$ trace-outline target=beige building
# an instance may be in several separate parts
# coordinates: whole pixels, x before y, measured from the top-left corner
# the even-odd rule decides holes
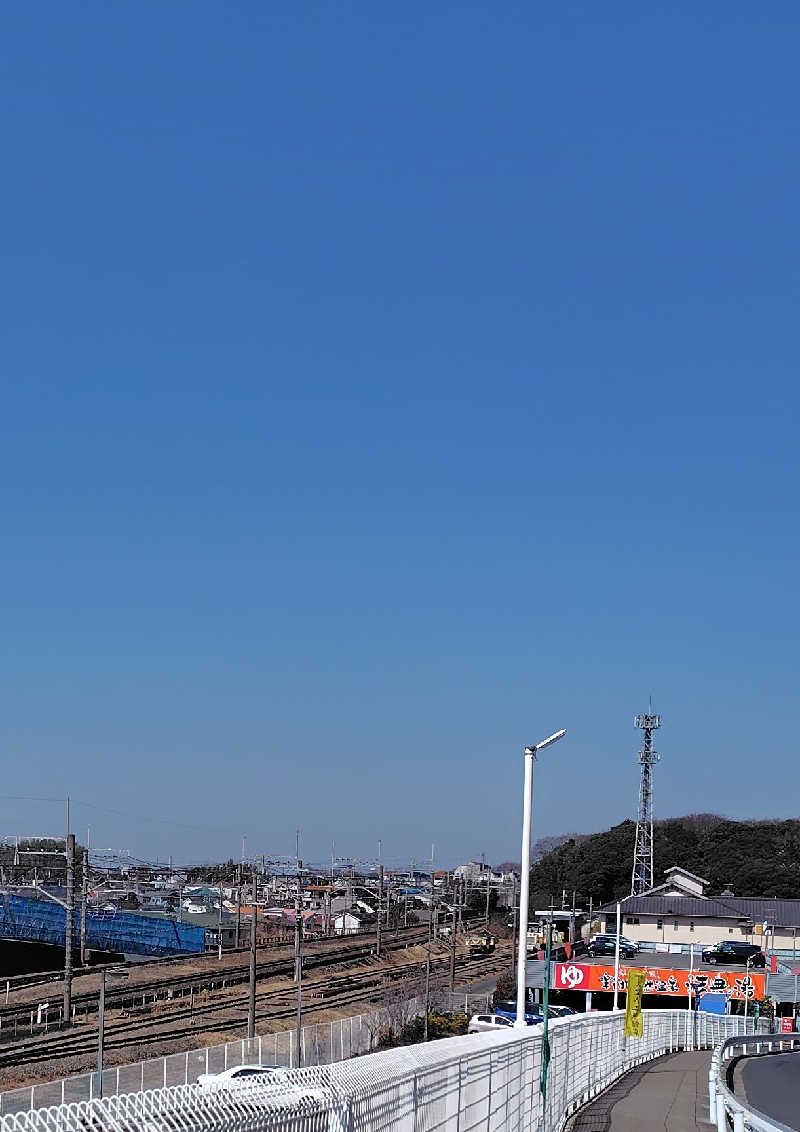
[[[657,949],[669,950],[670,945],[687,945],[692,943],[709,946],[726,939],[735,939],[794,954],[800,943],[800,899],[738,898],[728,891],[716,897],[705,896],[705,890],[709,882],[682,868],[675,866],[665,871],[666,881],[643,895],[626,897],[621,902],[622,933],[635,942],[655,944]],[[599,909],[604,931],[614,931],[616,923],[616,903],[610,903]]]

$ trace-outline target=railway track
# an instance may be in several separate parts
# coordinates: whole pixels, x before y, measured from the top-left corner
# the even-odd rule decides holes
[[[118,1019],[106,1023],[104,1047],[107,1051],[122,1050],[132,1045],[146,1046],[178,1041],[194,1036],[211,1026],[216,1033],[242,1028],[247,1013],[248,999],[244,994],[217,1002],[184,1005],[169,1013]],[[340,1009],[355,1003],[367,1004],[382,998],[387,981],[397,983],[417,981],[425,966],[417,961],[392,968],[375,969],[311,981],[303,984],[306,997],[323,990],[322,997],[306,998],[304,1015],[312,1022],[314,1013],[322,1009]],[[60,1061],[68,1057],[83,1056],[95,1057],[97,1044],[97,1031],[94,1025],[87,1033],[77,1034],[72,1030],[19,1042],[0,1050],[0,1067]],[[278,988],[257,993],[256,1023],[272,1022],[294,1016],[296,1008],[293,988]],[[462,959],[457,965],[461,978],[476,974],[488,974],[507,965],[507,956],[496,956],[489,959]],[[441,954],[432,959],[432,986],[439,986],[447,980],[450,954]]]
[[[10,976],[3,980],[11,994],[18,990],[28,989],[60,983],[63,979],[63,967],[57,970]],[[128,963],[129,968],[134,969],[140,966],[173,966],[195,961],[213,960],[209,953],[165,956],[152,956],[143,963]],[[279,940],[266,940],[258,943],[258,951],[270,950],[275,951],[293,946],[292,937]],[[355,943],[365,944],[369,940],[375,938],[375,930],[351,933],[347,938]],[[103,964],[99,964],[89,967],[75,968],[73,978],[77,979],[98,973]],[[408,928],[391,928],[385,930],[385,938],[398,933],[417,933],[426,929],[415,926]],[[244,945],[237,948],[227,949],[226,955],[239,955],[244,958],[249,955],[249,945]],[[325,945],[341,945],[341,939],[321,939],[312,942]],[[109,963],[104,966],[120,967],[120,963]],[[306,945],[311,946],[312,940]]]
[[[206,971],[171,975],[116,989],[106,987],[106,1003],[110,1008],[140,999],[166,999],[193,989],[197,993],[249,981],[249,954],[244,952],[240,963],[223,967],[211,967]],[[311,941],[304,943],[304,968],[349,961],[370,955],[375,949],[375,935],[359,936],[353,944],[338,939]],[[400,929],[399,934],[384,934],[382,942],[383,949],[393,951],[427,940],[427,926]],[[0,1008],[0,1034],[17,1024],[27,1027],[33,1003],[27,1002]],[[293,972],[294,962],[293,954],[257,963],[257,978],[261,979]],[[98,1012],[99,989],[73,994],[72,1003],[77,1016]],[[138,965],[130,965],[126,970],[135,972]],[[98,974],[95,970],[86,974]]]

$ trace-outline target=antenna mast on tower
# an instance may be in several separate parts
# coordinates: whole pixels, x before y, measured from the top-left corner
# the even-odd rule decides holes
[[[649,713],[635,716],[635,726],[643,731],[643,745],[639,755],[641,770],[636,835],[631,887],[631,895],[641,895],[653,888],[653,767],[660,757],[653,747],[653,732],[661,726],[661,715],[652,714],[652,704]]]

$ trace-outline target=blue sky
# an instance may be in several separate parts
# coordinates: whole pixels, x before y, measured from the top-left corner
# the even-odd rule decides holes
[[[795,815],[798,777],[793,720],[798,612],[796,324],[800,254],[796,4],[598,5],[143,3],[19,6],[6,12],[3,76],[3,411],[0,416],[2,832],[27,834],[62,828],[61,803],[23,800],[74,796],[74,824],[101,845],[183,859],[238,855],[242,832],[254,852],[289,853],[301,826],[304,856],[374,856],[380,837],[386,861],[475,855],[518,860],[523,746],[564,725],[570,732],[538,765],[533,835],[605,827],[635,812],[639,736],[631,724],[651,693],[664,718],[655,791],[659,816],[709,809],[737,817]]]

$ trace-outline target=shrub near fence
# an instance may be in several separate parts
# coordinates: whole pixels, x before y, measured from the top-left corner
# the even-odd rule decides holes
[[[220,1072],[232,1066],[252,1063],[291,1066],[296,1064],[296,1031],[292,1029],[226,1043],[105,1069],[103,1075],[102,1096],[106,1097],[193,1083],[201,1073]],[[375,1050],[382,1031],[424,1013],[424,1000],[416,998],[400,1002],[390,1007],[329,1022],[306,1025],[302,1031],[302,1066],[319,1066],[345,1060]],[[0,1116],[61,1104],[94,1100],[101,1095],[98,1073],[88,1073],[0,1093]],[[480,1012],[488,1009],[488,995],[450,994],[438,991],[431,995],[431,1005],[449,1011]]]

